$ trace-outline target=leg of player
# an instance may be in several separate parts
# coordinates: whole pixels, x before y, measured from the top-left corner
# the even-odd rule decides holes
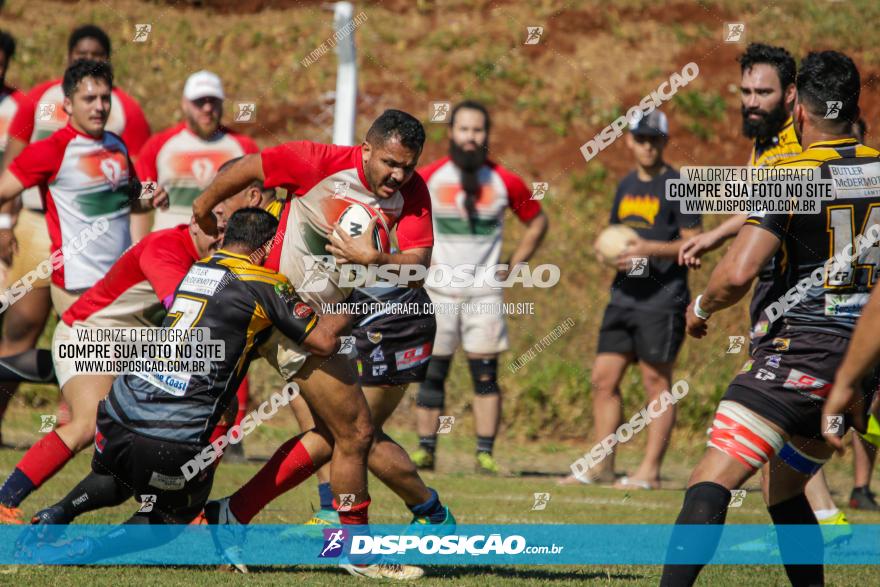
[[[626,368],[635,358],[630,354],[608,353],[601,353],[596,356],[593,366],[591,378],[591,386],[593,398],[593,417],[595,429],[594,436],[597,443],[609,436],[614,434],[622,421],[622,399],[619,386]],[[615,480],[614,469],[615,456],[612,451],[592,470],[592,480],[604,483],[611,483]]]
[[[448,508],[442,504],[436,491],[426,486],[418,473],[415,465],[401,446],[383,432],[383,426],[403,398],[408,384],[395,386],[381,387],[372,386],[364,388],[364,394],[371,411],[372,421],[377,433],[368,461],[369,469],[374,475],[401,498],[413,514],[413,523],[455,525],[455,520]]]
[[[638,469],[634,475],[627,478],[629,481],[628,488],[645,486],[655,489],[661,487],[660,471],[664,455],[668,447],[676,415],[675,406],[671,405],[660,415],[652,420],[647,429],[647,441],[645,453]],[[641,360],[639,364],[648,402],[659,401],[661,393],[671,389],[673,363],[652,364]]]
[[[78,452],[91,444],[95,434],[97,405],[107,394],[115,378],[111,375],[80,375],[72,378],[63,384],[62,395],[71,407],[71,421],[47,434],[27,451],[0,489],[0,509],[4,509],[10,522],[14,523],[16,517],[21,521],[21,514],[13,515],[23,500],[57,473]]]
[[[417,397],[417,431],[419,438],[419,447],[412,455],[412,459],[418,468],[428,470],[433,470],[435,466],[435,455],[437,444],[437,433],[439,422],[445,403],[445,384],[452,361],[452,356],[439,356],[435,354],[430,359],[425,379],[420,385]]]
[[[667,551],[667,562],[664,567],[660,586],[667,587],[692,586],[704,564],[678,564],[670,561],[701,559],[709,560],[716,550],[731,498],[731,490],[739,487],[772,457],[783,445],[785,440],[781,429],[740,404],[726,400],[721,402],[716,414],[707,450],[690,477],[682,508],[675,524],[684,528],[674,530]],[[707,525],[717,526],[717,531],[702,533],[696,541],[686,526]]]
[[[497,435],[501,419],[502,400],[500,387],[497,382],[497,376],[498,354],[485,354],[467,353],[468,362],[475,394],[473,407],[474,411],[475,428],[477,439],[477,471],[490,474],[497,474],[499,470],[493,456],[494,443]]]
[[[877,446],[863,439],[857,432],[852,431],[853,449],[854,475],[854,486],[850,498],[850,507],[863,510],[876,511],[880,510],[880,506],[876,502],[874,494],[870,490],[870,482],[877,454]]]
[[[330,464],[328,463],[320,467],[316,473],[318,482],[319,510],[307,521],[305,525],[330,525],[339,523],[339,517],[332,504],[333,494],[330,484]],[[300,429],[304,431],[313,429],[316,425],[308,406],[301,396],[297,396],[290,404]]]
[[[823,566],[821,560],[824,530],[820,531],[812,504],[804,493],[808,482],[820,478],[821,471],[813,475],[810,470],[820,466],[831,457],[833,451],[824,441],[793,437],[785,450],[797,450],[804,462],[810,463],[810,468],[798,471],[777,455],[769,461],[766,501],[769,513],[777,529],[780,551],[783,561],[808,553],[816,553],[818,564],[806,565],[785,564],[785,571],[792,585],[824,585]],[[783,525],[798,525],[797,540],[787,539]],[[806,531],[808,526],[812,526],[814,530]],[[821,479],[824,487],[824,475]]]
[[[0,341],[0,357],[18,354],[35,347],[38,339],[44,328],[51,308],[50,292],[47,287],[33,289],[6,310],[3,317],[2,334]],[[18,383],[0,384],[0,426],[2,426],[2,419],[12,397],[18,389]],[[0,445],[2,445],[2,431],[0,431]]]

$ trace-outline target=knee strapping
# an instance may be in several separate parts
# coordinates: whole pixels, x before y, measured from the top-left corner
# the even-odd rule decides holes
[[[421,384],[417,396],[417,406],[426,408],[443,409],[445,401],[445,383],[452,361],[451,357],[432,357],[427,368],[425,380]]]
[[[469,359],[468,362],[474,387],[474,391],[476,395],[489,395],[501,393],[497,381],[497,376],[498,358],[491,359]]]
[[[782,436],[748,409],[738,403],[726,400],[721,402],[715,416],[710,434],[709,446],[717,449],[740,462],[753,471],[758,469],[783,447],[784,441]]]

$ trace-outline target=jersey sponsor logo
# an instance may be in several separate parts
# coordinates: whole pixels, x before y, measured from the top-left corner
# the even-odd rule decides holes
[[[779,368],[780,366],[782,356],[778,354],[768,355],[766,362],[766,366],[774,368]]]
[[[834,188],[835,197],[839,199],[872,198],[880,197],[880,162],[875,162],[862,165],[829,165],[829,169]]]
[[[785,338],[777,337],[772,340],[772,345],[777,352],[785,352],[789,350],[790,346],[790,338]]]
[[[216,167],[214,162],[211,158],[203,157],[194,158],[191,164],[191,172],[197,183],[201,187],[206,187],[212,180],[216,173]]]
[[[745,362],[740,371],[742,373],[746,373],[751,371],[753,366],[754,360],[750,359]]]
[[[764,381],[768,381],[775,380],[776,376],[773,372],[769,371],[766,369],[760,368],[755,374],[755,378]]]
[[[173,491],[184,489],[186,479],[182,476],[170,476],[153,471],[150,478],[148,485],[155,487],[162,490]]]
[[[383,334],[381,332],[371,331],[367,331],[367,336],[368,340],[374,344],[377,344],[381,342],[383,338]]]
[[[174,374],[160,373],[135,373],[136,376],[148,382],[152,385],[176,397],[181,397],[185,395],[191,376],[189,373],[178,373]]]
[[[307,304],[303,302],[296,302],[293,311],[295,315],[299,318],[304,319],[313,314],[312,308]]]
[[[371,361],[376,362],[380,362],[385,360],[384,354],[381,346],[377,346],[369,355]]]
[[[209,296],[215,294],[226,273],[224,270],[204,267],[195,266],[189,271],[183,281],[179,286],[179,290]]]
[[[372,366],[372,374],[375,378],[375,376],[380,376],[384,375],[387,371],[388,367],[386,363],[379,363],[381,364],[376,364]]]
[[[812,392],[809,394],[821,397],[827,396],[831,388],[831,383],[822,379],[815,377],[797,369],[791,369],[782,388],[806,392]]]
[[[394,353],[397,371],[401,371],[414,368],[429,360],[431,356],[432,343],[426,343],[415,347]]]
[[[633,217],[638,217],[644,219],[647,224],[653,226],[655,218],[659,211],[660,207],[660,199],[651,195],[640,195],[626,194],[622,198],[619,206],[617,216],[622,220]]]
[[[860,316],[863,308],[867,303],[871,293],[856,293],[854,294],[825,294],[825,316]]]

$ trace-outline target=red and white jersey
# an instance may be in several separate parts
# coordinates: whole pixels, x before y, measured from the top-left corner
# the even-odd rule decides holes
[[[10,165],[9,169],[25,187],[38,186],[45,201],[47,223],[53,256],[61,255],[64,264],[53,271],[52,280],[55,285],[71,291],[88,289],[104,276],[113,264],[131,244],[130,227],[130,202],[127,190],[129,178],[134,172],[125,145],[119,136],[107,131],[98,139],[78,131],[69,124],[47,138],[28,145]],[[93,225],[97,219],[106,219],[108,229],[95,239],[83,238],[86,233],[95,234],[96,229]]]
[[[55,79],[35,86],[27,93],[10,125],[9,135],[25,143],[32,143],[44,139],[67,125],[69,118],[63,107],[63,98],[62,79]],[[111,95],[111,109],[105,129],[120,136],[127,147],[132,158],[136,158],[141,148],[150,136],[150,128],[141,108],[136,101],[118,87],[113,87]],[[38,190],[26,190],[22,195],[24,207],[36,210],[42,210]]]
[[[8,144],[9,132],[12,120],[19,109],[21,104],[25,99],[25,95],[19,90],[6,86],[0,87],[0,158],[1,160]]]
[[[418,172],[425,181],[431,196],[434,222],[435,242],[432,258],[432,264],[458,265],[465,264],[488,266],[498,264],[500,260],[505,212],[508,208],[523,222],[528,222],[542,212],[538,201],[531,199],[531,192],[520,177],[498,164],[489,160],[478,172],[481,189],[475,203],[476,215],[472,227],[465,205],[465,193],[461,185],[461,171],[448,156],[420,168]],[[471,290],[461,291],[462,295],[475,295]]]
[[[138,177],[143,181],[155,181],[168,191],[170,203],[169,211],[156,211],[156,227],[163,227],[163,215],[173,214],[179,222],[188,220],[192,213],[192,202],[213,180],[220,166],[230,159],[258,152],[258,148],[252,139],[223,128],[210,140],[205,140],[189,130],[186,123],[182,122],[153,136],[144,145],[136,166]]]
[[[63,321],[71,327],[76,322],[85,323],[90,326],[122,327],[152,326],[154,322],[149,318],[158,310],[170,307],[177,287],[195,262],[200,259],[187,224],[155,232],[147,236],[124,253],[104,277],[79,298],[62,316]]]
[[[390,230],[396,226],[397,247],[402,251],[433,246],[430,197],[422,179],[416,174],[388,199],[380,198],[372,194],[364,173],[361,146],[352,147],[322,144],[306,141],[295,141],[264,150],[261,155],[266,187],[283,187],[294,196],[285,208],[279,227],[279,236],[284,246],[273,248],[266,266],[284,273],[296,289],[302,284],[305,274],[303,256],[328,255],[325,247],[329,233],[343,211],[355,200],[379,211]]]

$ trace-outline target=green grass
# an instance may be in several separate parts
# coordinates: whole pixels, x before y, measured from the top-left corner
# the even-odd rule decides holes
[[[437,472],[424,474],[426,484],[437,489],[460,523],[544,524],[553,523],[581,524],[672,523],[681,504],[683,482],[703,447],[702,436],[678,435],[668,456],[663,491],[627,492],[601,487],[562,487],[555,485],[555,475],[562,474],[585,447],[557,442],[518,442],[508,438],[499,440],[497,456],[506,475],[494,479],[473,474],[472,433],[468,426],[457,423],[451,434],[441,437]],[[205,567],[89,567],[55,568],[25,566],[0,569],[0,584],[125,585],[288,585],[294,582],[307,585],[351,585],[363,584],[333,569],[305,566],[255,568],[250,576],[236,576]],[[491,567],[430,567],[428,579],[418,584],[450,586],[521,585],[657,585],[660,566],[591,566]],[[256,518],[255,523],[298,523],[308,518],[317,502],[314,478],[278,499]],[[740,586],[786,585],[783,569],[775,567],[708,567],[701,577],[701,585]],[[28,515],[62,497],[88,471],[91,451],[83,452],[23,504]],[[244,441],[249,457],[266,457],[282,440],[297,431],[289,413],[281,413]],[[373,500],[371,519],[376,523],[401,524],[409,521],[408,512],[390,491],[371,477],[370,489]],[[8,443],[26,445],[37,440],[38,412],[17,405],[12,408],[4,434]],[[258,460],[242,464],[224,463],[217,472],[213,497],[230,494],[256,471],[260,464]],[[754,480],[748,486],[751,490],[741,507],[729,513],[728,522],[757,524],[769,522]],[[826,569],[827,585],[872,585],[876,578],[874,568],[836,566]],[[850,486],[846,463],[836,458],[829,466],[828,476],[838,504],[842,505]],[[123,520],[135,510],[132,503],[82,516],[81,523],[115,523]],[[618,470],[633,472],[644,438],[638,437],[618,451]],[[5,475],[23,454],[21,450],[0,449],[0,474]],[[530,512],[534,492],[550,492],[551,499],[546,511]],[[392,431],[405,447],[412,449],[417,441],[409,425]],[[880,523],[880,514],[847,512],[854,523]]]

